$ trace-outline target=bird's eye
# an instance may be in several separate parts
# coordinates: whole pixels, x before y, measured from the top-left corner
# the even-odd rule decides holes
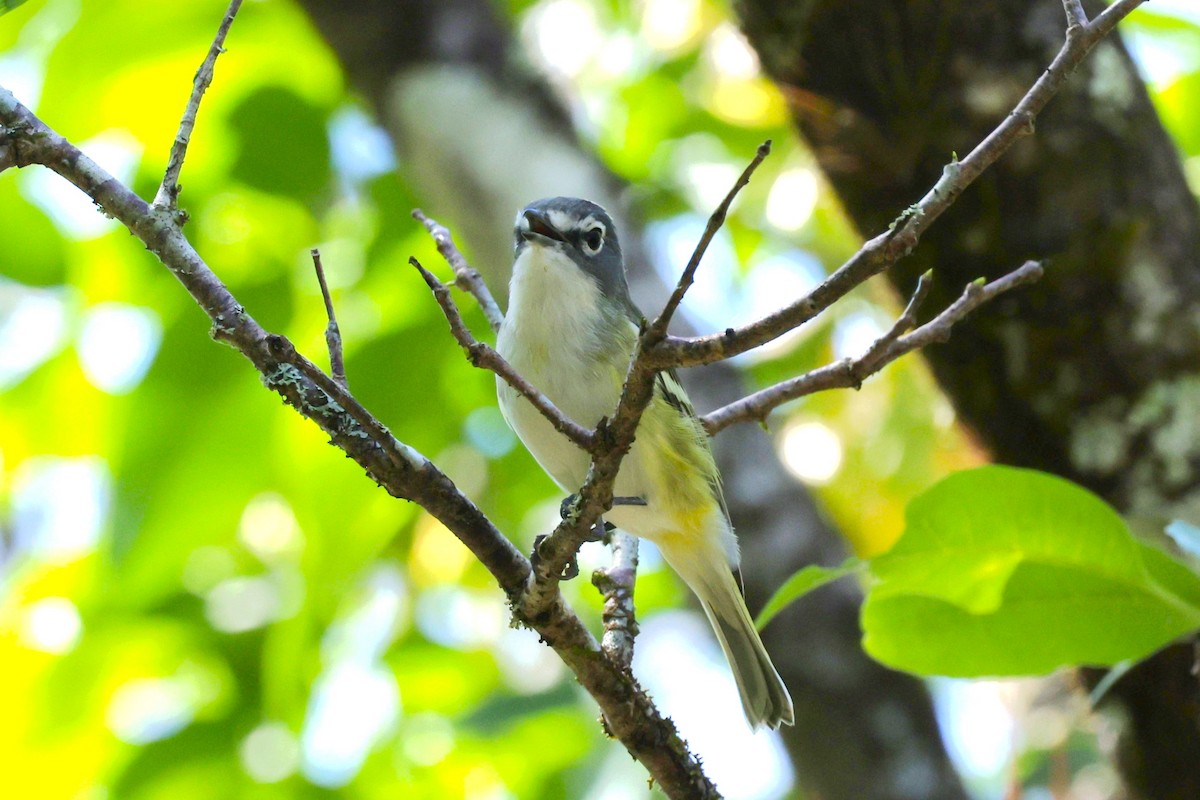
[[[589,255],[595,256],[603,247],[604,239],[604,226],[597,225],[590,228],[583,234],[582,241],[584,251]]]

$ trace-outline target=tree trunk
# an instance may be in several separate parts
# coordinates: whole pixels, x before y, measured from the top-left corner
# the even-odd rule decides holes
[[[620,201],[621,186],[577,142],[567,114],[543,84],[514,66],[509,33],[486,0],[358,0],[338,4],[301,0],[321,32],[341,58],[353,82],[368,96],[395,140],[404,174],[427,202],[427,210],[452,226],[497,294],[503,296],[511,261],[511,219],[520,206],[539,197],[558,194],[585,196],[606,206],[617,220],[627,250],[634,295],[646,310],[661,304],[667,295],[637,245],[637,226]],[[966,796],[943,748],[924,684],[882,667],[862,653],[857,615],[861,598],[852,583],[825,588],[792,607],[770,626],[764,638],[796,702],[797,725],[783,732],[803,787],[828,800],[959,800]],[[842,540],[826,525],[810,499],[783,471],[762,432],[750,425],[719,435],[716,444],[733,517],[742,539],[748,600],[754,609],[792,572],[808,563],[838,563],[846,554]],[[698,407],[711,409],[743,388],[733,369],[713,367],[688,384]]]
[[[977,276],[997,277],[1029,258],[1049,259],[1046,277],[1034,287],[1007,295],[956,327],[951,341],[925,351],[936,376],[958,411],[998,461],[1056,472],[1095,490],[1132,518],[1152,522],[1200,518],[1200,306],[1200,213],[1182,175],[1178,155],[1154,113],[1141,79],[1117,38],[1103,42],[1037,122],[1037,134],[1022,141],[958,201],[890,278],[906,293],[920,273],[932,268],[936,287],[926,309],[938,309]],[[932,185],[954,152],[965,153],[1004,116],[1049,62],[1063,40],[1066,23],[1060,0],[941,2],[937,0],[739,0],[737,7],[745,33],[788,100],[796,123],[861,233],[873,236]],[[1117,756],[1126,781],[1137,797],[1164,799],[1200,798],[1200,699],[1190,646],[1169,648],[1119,681],[1109,695],[1126,719]]]

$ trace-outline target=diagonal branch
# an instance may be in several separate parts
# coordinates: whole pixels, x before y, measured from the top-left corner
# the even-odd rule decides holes
[[[1064,9],[1066,14],[1069,32],[1072,27],[1082,28],[1087,26],[1089,22],[1081,0],[1063,0]]]
[[[771,151],[771,140],[767,139],[757,148],[756,155],[744,170],[726,196],[710,216],[706,227],[676,285],[658,318],[651,325],[651,340],[656,341],[666,336],[670,321],[681,303],[686,292],[692,284],[699,265],[712,239],[725,222],[730,207],[735,198],[748,183],[753,174]]]
[[[498,333],[504,317],[480,273],[467,262],[458,249],[449,230],[438,222],[426,216],[421,209],[413,209],[412,216],[424,225],[434,240],[439,252],[453,270],[455,275],[455,285],[461,290],[474,296],[494,333]]]
[[[908,333],[915,323],[915,313],[928,290],[928,275],[923,275],[906,309],[889,331],[882,336],[859,358],[842,360],[811,371],[754,393],[705,415],[701,421],[711,436],[735,423],[751,421],[765,422],[770,412],[785,402],[826,390],[840,388],[859,388],[865,379],[904,355],[933,343],[948,339],[954,326],[981,305],[1010,290],[1037,280],[1044,274],[1039,262],[1029,261],[1012,272],[990,283],[970,282],[959,298],[930,321]]]
[[[668,337],[654,344],[648,360],[658,368],[696,366],[726,359],[766,344],[818,315],[867,279],[888,269],[916,246],[923,232],[955,202],[964,190],[1019,139],[1033,133],[1033,122],[1090,51],[1117,23],[1145,0],[1117,0],[1094,20],[1070,29],[1053,61],[1005,119],[961,161],[952,160],[929,192],[894,221],[890,230],[867,241],[860,250],[803,299],[746,326],[700,337]]]
[[[664,718],[630,674],[611,661],[559,592],[554,592],[535,612],[521,600],[531,564],[443,472],[416,450],[398,441],[344,389],[296,351],[286,338],[268,333],[238,302],[188,242],[173,216],[153,208],[20,104],[10,92],[0,86],[0,146],[18,143],[22,164],[41,164],[62,176],[87,194],[104,213],[120,221],[171,271],[210,318],[214,337],[233,346],[251,361],[266,386],[330,436],[331,441],[365,469],[369,477],[394,496],[418,503],[454,533],[493,575],[512,602],[516,619],[532,628],[551,646],[600,706],[607,727],[671,797],[708,798],[719,794],[668,718]]]
[[[518,373],[494,348],[477,340],[467,327],[447,288],[415,258],[409,257],[410,264],[418,270],[433,293],[450,326],[451,333],[466,353],[468,359],[473,366],[493,372],[526,398],[561,433],[582,449],[590,451],[593,445],[593,433],[573,421],[559,409],[541,392]]]
[[[194,76],[193,89],[185,108],[169,157],[163,180],[152,203],[156,208],[174,210],[181,187],[178,182],[203,95],[213,80],[216,59],[224,50],[224,42],[232,23],[242,4],[242,0],[232,0],[220,25],[207,55]]]

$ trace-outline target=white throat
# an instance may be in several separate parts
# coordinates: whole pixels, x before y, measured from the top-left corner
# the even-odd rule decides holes
[[[498,344],[506,359],[521,361],[528,372],[522,373],[536,383],[537,374],[558,368],[577,371],[581,363],[576,357],[595,348],[599,334],[600,287],[567,256],[554,248],[531,243],[524,248],[514,264],[510,288],[509,308]]]
[[[531,244],[525,247],[514,264],[508,312],[497,339],[498,352],[520,373],[575,422],[590,428],[614,409],[621,386],[620,373],[614,370],[603,349],[604,323],[600,312],[601,288],[567,256],[553,248]],[[587,454],[558,432],[523,398],[502,381],[497,381],[501,412],[544,469],[567,491],[576,491],[583,482],[588,462]],[[627,364],[628,353],[617,353],[616,362]]]

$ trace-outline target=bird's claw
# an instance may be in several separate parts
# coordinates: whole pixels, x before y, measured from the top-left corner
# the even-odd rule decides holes
[[[615,530],[616,526],[600,518],[592,528],[586,541],[599,542],[607,541],[608,534]],[[644,497],[630,496],[620,496],[612,498],[612,506],[646,506],[647,502]],[[581,574],[577,559],[577,555],[573,555],[564,567],[560,579],[565,580],[570,580]],[[560,518],[565,520],[571,516],[572,509],[580,495],[574,493],[565,497],[560,504]],[[533,550],[530,560],[535,570],[540,561],[539,547],[547,535],[540,535],[535,538]]]

